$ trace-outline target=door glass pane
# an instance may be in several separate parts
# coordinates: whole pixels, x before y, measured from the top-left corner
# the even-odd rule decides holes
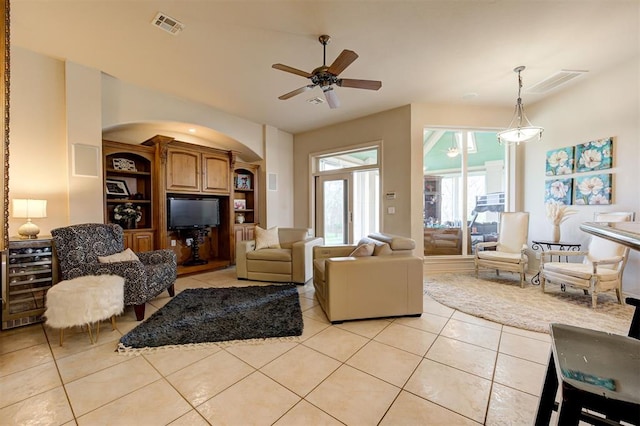
[[[372,170],[353,172],[353,178],[354,182],[353,187],[354,196],[353,217],[353,242],[356,242],[371,233],[379,232],[379,220],[380,202],[379,197],[380,191],[379,170]]]
[[[376,165],[378,162],[378,148],[369,149],[358,151],[345,152],[324,157],[320,157],[318,160],[318,171],[326,171],[365,166],[370,165]]]
[[[325,245],[338,245],[348,243],[347,198],[347,191],[348,189],[346,180],[332,180],[330,181],[325,181],[323,187],[324,203],[323,207]]]

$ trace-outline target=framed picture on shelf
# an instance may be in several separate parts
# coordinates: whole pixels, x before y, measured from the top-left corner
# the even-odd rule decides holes
[[[234,202],[234,210],[246,210],[247,206],[246,205],[246,200],[244,199],[235,199]]]
[[[238,174],[236,177],[235,187],[236,189],[245,190],[250,190],[251,188],[251,176],[247,174]]]
[[[123,198],[129,197],[130,193],[126,183],[124,180],[113,179],[107,178],[105,181],[106,190],[106,194],[112,196],[117,196]]]

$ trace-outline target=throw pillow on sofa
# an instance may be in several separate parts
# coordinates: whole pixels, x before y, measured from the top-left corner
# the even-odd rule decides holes
[[[393,251],[388,243],[383,242],[366,237],[364,237],[359,241],[358,245],[369,244],[374,244],[374,249],[372,255],[375,256],[380,256],[389,255],[393,253]]]
[[[258,250],[266,248],[281,248],[279,241],[278,231],[278,227],[273,227],[269,229],[264,229],[257,226],[255,228],[255,242],[256,240],[255,250]]]
[[[139,261],[139,259],[135,253],[129,248],[128,248],[122,252],[107,256],[98,256],[99,263],[116,263],[130,261]]]
[[[366,244],[361,244],[356,247],[349,255],[349,257],[368,257],[372,255],[374,251],[375,245],[374,243],[364,243]]]

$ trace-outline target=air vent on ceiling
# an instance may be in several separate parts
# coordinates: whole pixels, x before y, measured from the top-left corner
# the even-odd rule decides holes
[[[176,35],[184,29],[185,25],[173,18],[161,12],[159,12],[156,16],[151,23],[153,25],[173,35]]]
[[[322,98],[316,97],[315,98],[311,98],[307,100],[308,103],[313,104],[315,105],[324,103],[325,102]]]
[[[548,92],[588,72],[584,70],[561,70],[540,82],[531,87],[525,90],[528,93],[543,94]]]

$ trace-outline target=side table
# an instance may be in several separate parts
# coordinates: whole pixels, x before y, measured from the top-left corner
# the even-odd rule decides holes
[[[542,240],[532,240],[532,249],[536,251],[541,251],[541,252],[554,250],[567,251],[580,251],[581,247],[581,243],[563,242],[558,242]],[[539,277],[540,273],[539,272],[531,278],[531,283],[534,285],[539,285],[540,281]],[[558,256],[558,261],[561,261],[562,256]],[[568,261],[568,259],[565,255],[565,261]],[[553,255],[551,259],[553,262]]]

